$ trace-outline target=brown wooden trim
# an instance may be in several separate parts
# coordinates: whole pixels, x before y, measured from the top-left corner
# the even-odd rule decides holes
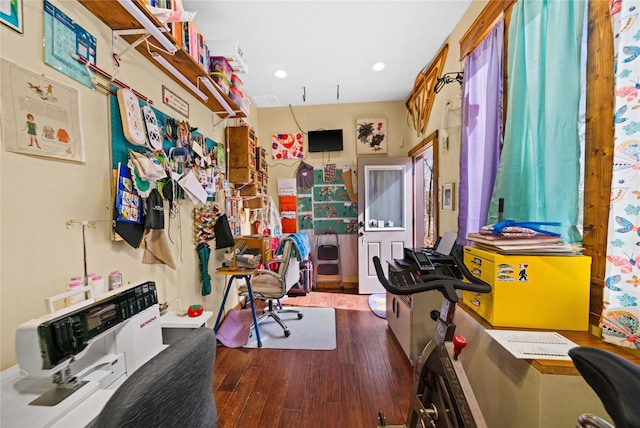
[[[435,227],[435,236],[439,236],[439,215],[438,215],[440,207],[439,198],[439,183],[438,179],[439,175],[439,135],[438,130],[435,130],[418,144],[409,151],[408,156],[412,157],[412,161],[415,166],[416,158],[419,157],[427,148],[432,147],[433,153],[433,179],[434,183],[433,192],[434,207],[433,214],[433,219]],[[414,196],[412,205],[414,213],[416,213],[416,202]],[[420,244],[416,243],[416,246],[423,246]]]
[[[460,62],[467,55],[476,48],[480,41],[484,38],[504,12],[510,9],[516,0],[494,0],[489,2],[483,10],[460,40]],[[505,26],[505,31],[509,27]]]
[[[438,139],[438,130],[436,130],[428,136],[420,143],[414,147],[409,151],[408,156],[412,157],[421,151],[434,141]]]
[[[614,112],[614,66],[613,37],[608,2],[597,0],[590,0],[588,4],[588,33],[586,111],[585,153],[584,206],[584,234],[583,238],[584,254],[592,257],[591,276],[590,324],[598,325],[603,306],[603,298],[609,213],[614,142],[613,118]]]
[[[405,104],[408,112],[408,117],[409,123],[417,132],[418,136],[426,132],[426,127],[429,119],[435,96],[434,89],[438,78],[442,73],[448,52],[448,44],[445,43],[436,55],[430,65],[421,71],[416,78],[413,89]]]

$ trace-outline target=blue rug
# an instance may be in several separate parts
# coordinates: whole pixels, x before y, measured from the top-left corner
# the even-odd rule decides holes
[[[381,294],[371,294],[368,299],[369,306],[372,312],[377,316],[381,318],[386,319],[386,294],[379,293]]]

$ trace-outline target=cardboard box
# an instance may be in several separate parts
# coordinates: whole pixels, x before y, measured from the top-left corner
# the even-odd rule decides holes
[[[463,291],[464,304],[495,327],[537,328],[541,329],[587,331],[589,326],[590,271],[591,257],[585,256],[569,255],[565,256],[551,255],[547,256],[511,255],[503,255],[473,247],[464,247],[464,263],[472,273],[492,286],[492,293],[481,294]]]
[[[271,242],[271,237],[263,235],[250,235],[246,236],[234,237],[235,243],[241,240],[247,242],[247,249],[257,251],[257,253],[261,255],[261,260],[263,263],[268,261],[272,259]]]

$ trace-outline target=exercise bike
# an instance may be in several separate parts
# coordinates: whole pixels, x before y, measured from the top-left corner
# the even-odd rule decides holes
[[[413,428],[417,426],[436,428],[487,428],[485,421],[458,356],[467,343],[463,336],[455,336],[455,325],[453,321],[458,297],[456,290],[464,290],[482,293],[487,293],[492,290],[490,285],[472,275],[463,263],[454,255],[454,260],[463,276],[469,282],[465,282],[452,275],[437,273],[422,274],[418,264],[402,265],[396,261],[389,261],[389,281],[386,277],[379,258],[374,255],[373,262],[379,281],[388,292],[398,295],[405,295],[434,290],[441,292],[444,297],[440,312],[432,311],[431,316],[436,322],[434,338],[426,345],[416,364],[414,386],[415,394],[412,398],[405,425],[387,425],[383,412],[378,413],[379,427],[402,427]]]

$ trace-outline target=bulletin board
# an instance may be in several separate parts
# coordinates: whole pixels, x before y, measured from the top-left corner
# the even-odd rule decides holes
[[[110,95],[110,101],[112,153],[112,169],[117,169],[118,163],[127,163],[128,155],[128,150],[139,150],[144,147],[132,144],[125,138],[118,100],[116,95]],[[175,119],[150,105],[156,116],[162,134],[164,135],[163,125],[168,120]],[[215,160],[217,151],[216,148],[217,144],[215,141],[205,137],[207,151],[212,151],[212,155]],[[163,141],[163,149],[167,154],[171,148],[175,146],[175,141],[168,139],[165,134]],[[198,131],[191,133],[195,136],[202,136]],[[144,106],[143,101],[139,105]]]
[[[357,234],[357,203],[352,202],[349,197],[342,176],[342,169],[338,168],[336,172],[337,178],[332,181],[325,181],[323,169],[314,169],[314,184],[312,188],[298,188],[297,208],[298,214],[298,225],[300,230],[307,229],[313,229],[314,233],[318,234],[326,232],[332,232],[338,234]]]

